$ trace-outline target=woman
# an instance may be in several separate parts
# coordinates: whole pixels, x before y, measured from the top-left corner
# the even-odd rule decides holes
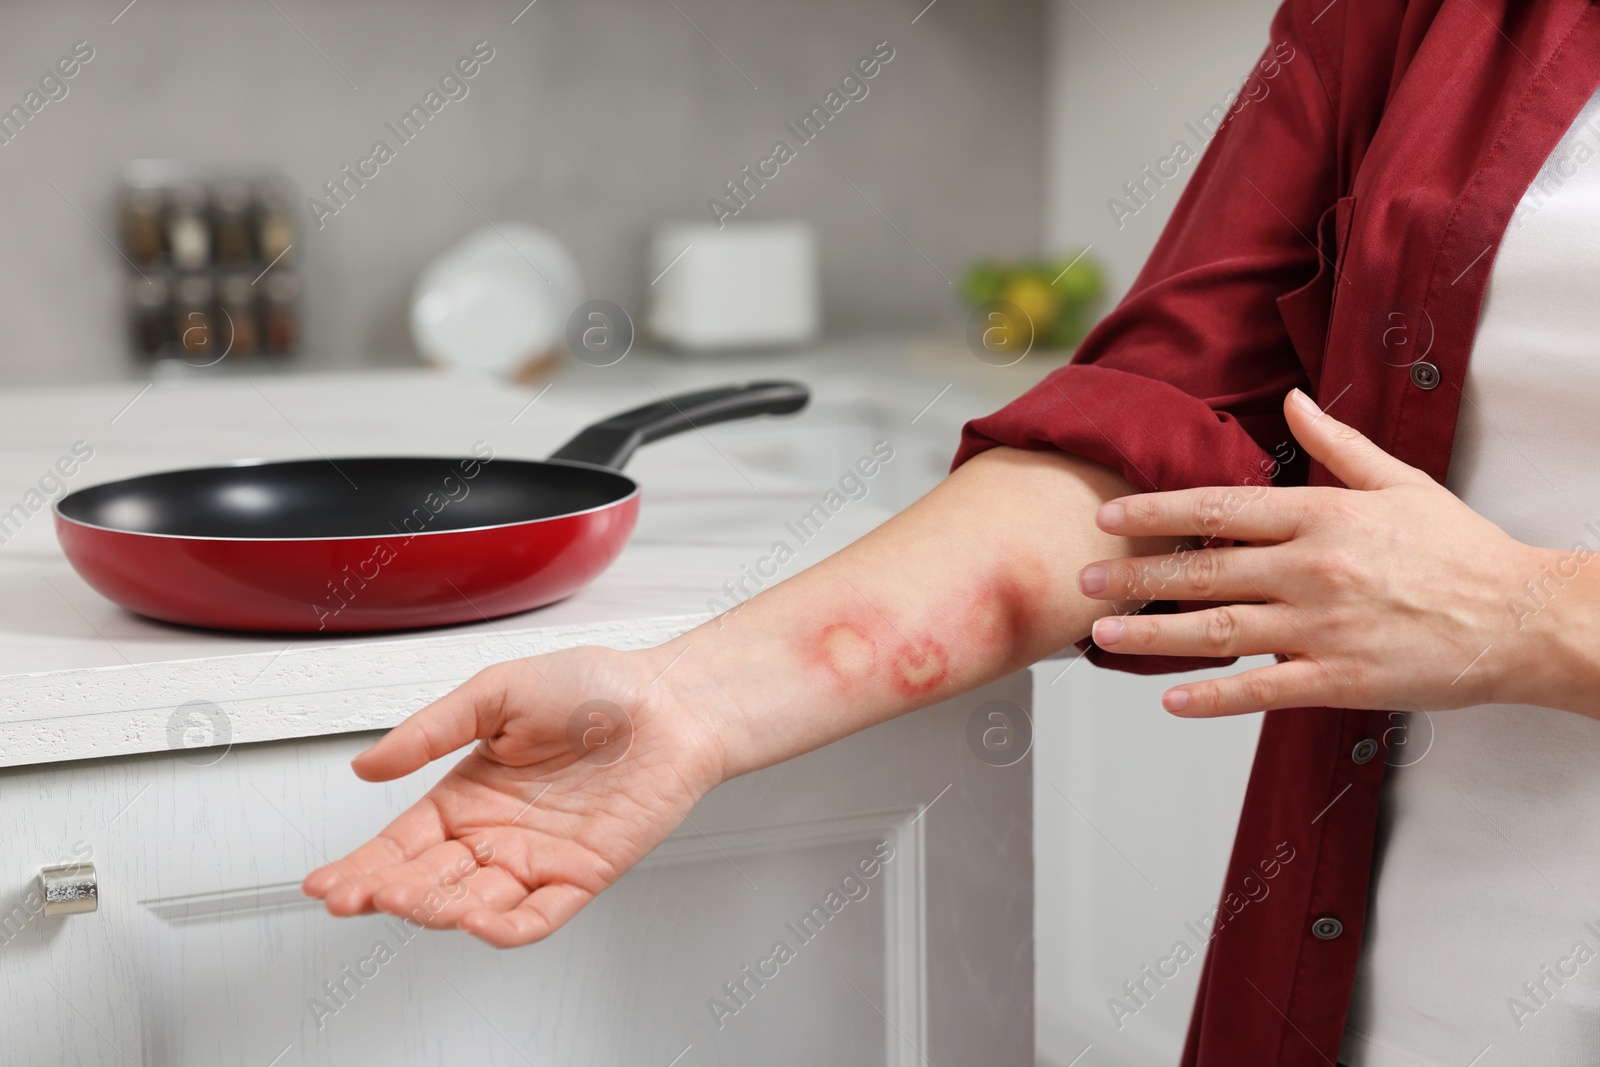
[[[1268,710],[1227,882],[1231,886],[1290,844],[1269,904],[1245,911],[1211,944],[1184,1063],[1218,1065],[1600,1064],[1600,967],[1579,946],[1600,949],[1600,722],[1600,568],[1583,567],[1600,544],[1600,490],[1592,458],[1600,259],[1600,161],[1584,171],[1585,106],[1600,81],[1600,7],[1582,0],[1291,0],[1279,11],[1257,79],[1210,145],[1141,277],[1067,368],[966,432],[951,476],[926,498],[847,550],[665,646],[638,652],[580,649],[493,667],[399,726],[355,762],[362,778],[392,780],[480,738],[481,746],[378,838],[304,883],[335,914],[412,911],[458,862],[475,869],[467,896],[429,918],[506,947],[544,938],[660,841],[713,785],[986,682],[1092,633],[1098,663],[1152,673],[1276,652],[1277,665],[1169,690],[1162,703],[1176,715],[1209,716]],[[633,721],[629,757],[608,766],[577,759],[564,742],[568,713],[590,699],[618,704]]]

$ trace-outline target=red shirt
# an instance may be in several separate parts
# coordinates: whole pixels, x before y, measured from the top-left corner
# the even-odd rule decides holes
[[[1584,0],[1287,0],[1274,21],[1265,59],[1281,68],[1227,119],[1205,153],[1128,297],[1087,338],[1072,361],[998,413],[967,425],[956,464],[993,445],[1062,449],[1117,468],[1141,491],[1244,484],[1337,484],[1319,464],[1273,462],[1291,440],[1280,411],[1285,392],[1296,385],[1391,453],[1442,481],[1446,477],[1466,366],[1496,246],[1532,179],[1600,82],[1600,5]],[[1266,713],[1225,886],[1223,900],[1288,842],[1295,856],[1276,871],[1270,898],[1243,910],[1210,941],[1183,1062],[1191,1067],[1328,1067],[1337,1059],[1364,928],[1390,713],[1306,707]],[[1098,664],[1150,674],[1226,662],[1114,655],[1084,645]],[[1379,758],[1361,760],[1354,750],[1366,739],[1379,742]]]

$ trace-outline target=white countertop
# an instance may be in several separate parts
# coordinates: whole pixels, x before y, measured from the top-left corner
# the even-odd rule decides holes
[[[50,512],[43,508],[0,548],[0,767],[167,750],[197,743],[187,705],[198,706],[218,725],[216,741],[258,741],[387,727],[489,662],[588,642],[637,648],[665,640],[707,617],[707,600],[786,534],[784,523],[811,507],[852,462],[881,438],[895,445],[897,467],[834,516],[822,535],[800,547],[787,576],[863,534],[933,481],[953,451],[960,422],[999,406],[1055,365],[1041,360],[1000,370],[963,352],[893,343],[861,343],[787,355],[693,361],[640,353],[606,369],[571,362],[548,382],[517,387],[444,372],[401,370],[332,375],[186,372],[173,381],[0,392],[0,513],[11,507],[80,439],[94,448],[93,458],[67,482],[72,488],[163,469],[240,459],[404,453],[458,455],[484,439],[502,456],[543,457],[588,422],[668,393],[761,377],[793,377],[813,386],[814,404],[798,417],[727,424],[657,442],[641,450],[628,467],[643,487],[642,515],[632,540],[610,571],[563,603],[494,621],[404,634],[330,638],[212,633],[165,625],[129,614],[91,590],[67,564],[56,542]]]

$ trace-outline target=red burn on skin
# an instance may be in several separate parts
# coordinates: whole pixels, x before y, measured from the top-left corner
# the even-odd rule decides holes
[[[1021,558],[993,571],[959,598],[945,617],[960,619],[960,625],[953,635],[965,648],[998,650],[1010,654],[1025,646],[1044,624],[1053,585],[1050,571],[1036,559]]]
[[[970,600],[971,606],[965,613],[968,618],[968,633],[975,644],[987,647],[1010,647],[1025,639],[1039,625],[1037,605],[1048,593],[1047,575],[1043,567],[1032,561],[1026,561],[997,575],[975,591]]]
[[[888,641],[890,684],[903,695],[913,697],[927,696],[949,680],[950,654],[945,644],[928,637],[908,641],[898,632],[891,633],[881,617],[828,624],[802,643],[803,660],[827,672],[841,688],[849,688],[878,673],[879,636]],[[1045,598],[1049,596],[1050,576],[1046,567],[1036,559],[1022,559],[995,573],[962,598],[942,617],[960,619],[954,636],[964,647],[1009,648],[1026,641],[1039,625]]]
[[[920,696],[932,692],[945,682],[949,666],[948,654],[943,646],[931,640],[925,640],[918,645],[903,645],[897,650],[894,661],[894,682],[896,689],[906,696]]]
[[[879,672],[878,640],[864,626],[848,622],[829,624],[804,644],[804,660],[829,674],[840,687],[846,689],[863,682]],[[933,691],[943,684],[948,674],[948,653],[942,645],[930,639],[908,644],[896,636],[891,639],[895,647],[888,664],[891,684],[905,696],[921,696]]]
[[[874,639],[860,627],[850,623],[835,623],[825,627],[806,644],[805,658],[827,672],[842,686],[849,686],[870,675],[875,668],[877,651]]]

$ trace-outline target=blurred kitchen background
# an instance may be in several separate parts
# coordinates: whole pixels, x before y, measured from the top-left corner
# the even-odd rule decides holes
[[[71,0],[39,5],[6,0],[0,6],[0,108],[21,107],[0,123],[0,385],[19,387],[150,377],[153,360],[137,353],[141,292],[159,312],[182,374],[328,371],[474,361],[484,335],[450,330],[469,235],[489,226],[563,298],[542,317],[511,318],[490,372],[530,389],[560,369],[576,300],[607,302],[601,325],[637,331],[639,349],[672,348],[671,360],[757,360],[777,350],[788,373],[815,359],[837,374],[853,360],[915,360],[929,376],[965,382],[919,430],[926,459],[906,498],[933,483],[953,448],[957,418],[999,404],[1068,356],[1041,343],[1010,368],[967,342],[973,303],[1001,294],[1070,336],[1128,287],[1192,167],[1119,227],[1106,204],[1237,87],[1267,42],[1270,0],[934,0],[535,0],[392,0]],[[1114,1022],[1107,1002],[1214,907],[1258,721],[1178,722],[1156,710],[1161,684],[1101,674],[1069,658],[1038,667],[1035,753],[1039,1063],[1063,1067],[1174,1062],[1199,969],[1189,965],[1133,1017]],[[171,213],[196,181],[207,191],[200,214],[214,227],[219,205],[245,195],[255,244],[229,265],[216,231],[192,269],[176,262]],[[214,331],[228,292],[256,315],[257,355],[221,359],[227,339],[214,332],[203,349],[181,352],[189,299]],[[724,185],[769,158],[780,139],[798,150],[718,231],[707,200],[739,208]],[[863,85],[808,144],[789,131],[850,73]],[[160,212],[164,249],[137,263],[129,223],[141,189]],[[1054,307],[1037,282],[1073,262],[1084,306]],[[449,96],[409,142],[388,130],[432,89]],[[395,154],[359,187],[343,178],[382,138]],[[261,221],[288,203],[287,253],[260,236]],[[344,180],[346,204],[319,219],[306,201]],[[273,299],[292,319],[273,357],[264,313]],[[857,67],[882,41],[893,53],[868,79]],[[759,315],[726,315],[730,290]],[[421,303],[435,289],[430,342]]]
[[[946,280],[983,255],[1019,256],[1040,250],[1045,212],[1046,9],[1034,0],[977,6],[942,3],[912,26],[903,4],[702,2],[539,0],[513,25],[520,4],[140,0],[111,24],[121,5],[97,2],[4,5],[0,62],[12,75],[0,92],[8,106],[78,40],[90,41],[95,56],[0,154],[6,256],[0,279],[10,310],[0,349],[0,379],[8,383],[66,381],[128,373],[121,297],[126,267],[104,240],[116,237],[111,198],[126,162],[146,157],[229,161],[282,173],[299,189],[307,362],[354,365],[416,361],[406,322],[411,287],[425,264],[487,218],[527,220],[547,230],[572,250],[589,295],[612,300],[637,318],[649,280],[643,259],[648,233],[661,222],[710,222],[706,203],[787,133],[880,40],[897,50],[860,102],[851,104],[737,219],[800,219],[815,227],[826,328],[832,332],[911,331],[960,320],[961,308]],[[359,160],[399,117],[481,40],[494,57],[351,202],[319,231],[302,202]],[[937,269],[890,229],[873,205],[902,230]]]

